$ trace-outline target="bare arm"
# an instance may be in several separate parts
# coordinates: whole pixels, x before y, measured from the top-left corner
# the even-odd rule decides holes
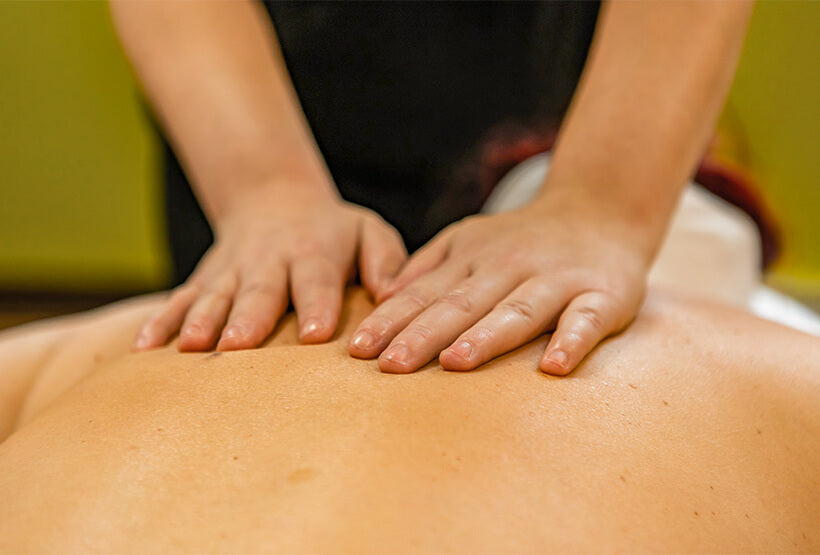
[[[122,43],[187,172],[191,177],[208,215],[218,225],[221,217],[231,208],[233,199],[259,187],[270,187],[272,182],[281,182],[293,189],[292,181],[328,194],[334,189],[291,84],[271,26],[260,4],[247,0],[232,2],[194,2],[113,0],[109,6]]]
[[[545,204],[557,197],[576,203],[579,210],[592,211],[609,221],[629,224],[630,239],[637,240],[650,259],[655,254],[684,183],[691,177],[714,129],[735,72],[753,3],[746,1],[712,2],[704,1],[626,1],[605,3],[587,64],[558,141],[551,174],[541,196]]]
[[[630,324],[643,299],[649,267],[660,245],[676,201],[705,146],[726,95],[739,56],[751,5],[746,2],[624,2],[611,2],[604,6],[585,71],[558,139],[552,169],[539,197],[526,207],[513,213],[485,216],[452,225],[413,257],[383,296],[389,297],[353,336],[349,351],[359,357],[378,357],[383,371],[412,372],[437,356],[447,369],[470,370],[549,329],[556,330],[539,365],[543,371],[562,376],[572,371],[598,343]]]
[[[246,0],[233,2],[113,1],[110,8],[122,43],[166,129],[216,234],[216,241],[185,285],[143,327],[134,345],[138,350],[159,347],[179,331],[181,350],[236,349],[256,347],[268,336],[292,299],[298,315],[304,342],[323,342],[332,336],[340,314],[343,288],[352,270],[359,269],[362,282],[374,295],[383,281],[398,269],[407,255],[397,232],[372,212],[341,202],[299,104],[277,45],[274,31],[260,4]]]

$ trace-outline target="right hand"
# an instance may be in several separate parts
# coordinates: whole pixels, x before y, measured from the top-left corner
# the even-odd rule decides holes
[[[320,343],[331,339],[338,323],[345,285],[356,269],[356,260],[362,284],[375,298],[406,260],[407,254],[399,233],[375,213],[327,194],[303,193],[295,186],[284,192],[273,190],[238,200],[219,226],[215,243],[204,256],[188,281],[175,289],[161,310],[144,324],[134,344],[134,349],[140,351],[164,345],[179,331],[179,351],[207,351],[216,345],[218,350],[233,350],[257,347],[268,337],[292,300],[298,318],[300,340],[304,343]]]

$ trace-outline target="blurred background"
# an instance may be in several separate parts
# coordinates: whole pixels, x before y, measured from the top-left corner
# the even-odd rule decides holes
[[[135,82],[118,45],[103,2],[50,2],[0,1],[0,328],[44,316],[78,310],[136,293],[165,288],[170,278],[170,263],[165,238],[158,142]],[[758,185],[781,229],[784,249],[766,279],[767,283],[817,309],[820,305],[820,110],[820,73],[817,62],[820,53],[820,2],[788,2],[762,1],[757,4],[738,74],[721,122],[721,158],[746,170]]]

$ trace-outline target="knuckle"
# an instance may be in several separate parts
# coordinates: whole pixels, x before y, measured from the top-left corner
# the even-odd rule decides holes
[[[452,307],[461,312],[468,313],[472,313],[475,309],[475,303],[471,296],[465,290],[457,289],[449,292],[443,296],[438,301],[438,303]]]
[[[324,245],[320,242],[316,240],[303,238],[303,239],[295,241],[295,245],[299,245],[292,254],[293,258],[298,258],[317,257],[322,256],[325,251]]]
[[[168,304],[174,304],[185,301],[189,296],[199,294],[199,285],[195,283],[186,283],[175,288],[168,299]]]
[[[529,302],[518,299],[512,299],[502,303],[499,307],[503,310],[510,312],[529,323],[535,323],[537,318],[537,314],[535,309]]]
[[[253,281],[244,286],[240,292],[241,295],[250,294],[258,294],[268,296],[277,296],[280,292],[279,288],[278,288],[268,281]]]
[[[416,289],[408,289],[403,291],[400,297],[401,301],[414,307],[420,310],[426,309],[431,303],[428,296],[422,292]]]
[[[479,326],[470,330],[461,338],[469,342],[475,346],[490,345],[495,345],[500,337],[499,330],[484,326]]]
[[[232,292],[224,289],[213,289],[207,292],[207,296],[213,300],[217,301],[221,303],[228,303],[232,302],[234,296]]]
[[[426,341],[430,339],[435,335],[433,329],[428,326],[421,324],[416,324],[410,328],[403,334],[405,337],[409,337],[418,339],[422,341]]]
[[[213,327],[214,322],[214,318],[207,314],[199,314],[184,323],[184,327],[186,330],[201,331],[207,330]]]
[[[581,319],[585,324],[597,333],[602,334],[606,331],[605,328],[606,324],[604,316],[598,308],[587,306],[583,306],[576,309],[576,312]]]
[[[369,331],[379,336],[380,336],[386,333],[392,328],[394,323],[392,319],[386,316],[377,314],[372,314],[366,321],[362,323],[361,328]]]

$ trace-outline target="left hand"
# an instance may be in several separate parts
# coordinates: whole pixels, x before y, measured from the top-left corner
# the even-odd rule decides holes
[[[632,246],[628,221],[611,222],[562,206],[531,205],[509,213],[474,216],[451,225],[415,254],[389,287],[381,291],[378,300],[388,299],[360,324],[349,343],[349,353],[360,358],[378,358],[380,370],[393,373],[412,373],[436,357],[446,370],[470,370],[529,341],[549,330],[555,329],[538,367],[552,375],[568,375],[599,342],[630,324],[642,302],[651,258]]]

